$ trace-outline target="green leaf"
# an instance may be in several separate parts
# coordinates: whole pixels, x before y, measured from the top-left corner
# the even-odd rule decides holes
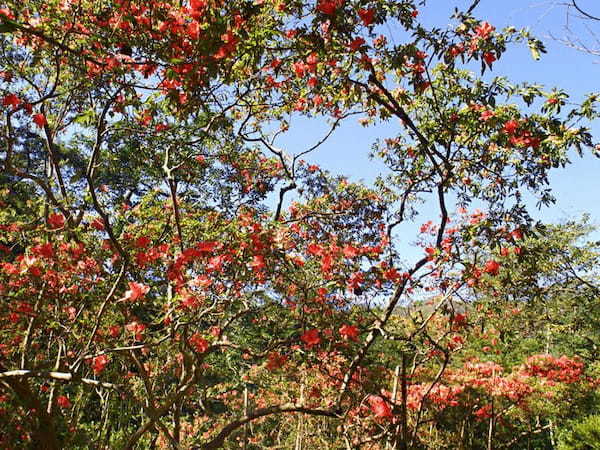
[[[546,50],[542,42],[536,39],[529,39],[528,41],[528,45],[533,59],[535,60],[539,60],[540,59],[541,53],[546,53]]]
[[[92,110],[87,110],[79,115],[75,120],[75,122],[84,126],[90,126],[94,121],[94,111]]]
[[[535,60],[539,60],[540,58],[540,53],[536,47],[529,45],[531,46],[529,46],[532,57]]]

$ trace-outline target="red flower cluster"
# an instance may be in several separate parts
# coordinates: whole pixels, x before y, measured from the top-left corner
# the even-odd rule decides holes
[[[489,22],[484,21],[477,26],[474,31],[477,38],[486,39],[488,39],[495,30],[495,27],[488,23]]]
[[[307,331],[299,338],[305,343],[306,346],[310,348],[319,344],[320,344],[321,340],[318,329],[312,329]]]
[[[575,359],[571,359],[564,355],[558,358],[548,354],[543,354],[539,355],[534,355],[528,358],[522,371],[529,376],[542,377],[552,382],[573,383],[577,382],[582,378],[584,365],[583,363]]]
[[[32,116],[34,122],[38,127],[43,128],[46,124],[47,126],[47,121],[45,115],[40,113]]]
[[[133,302],[137,300],[142,299],[145,295],[150,289],[150,287],[140,283],[134,282],[128,282],[129,288],[125,293],[125,295],[122,299]]]
[[[382,397],[375,395],[370,395],[367,400],[370,406],[371,410],[376,417],[383,418],[390,418],[393,416],[392,411],[389,405]]]
[[[345,338],[350,339],[356,341],[358,337],[359,333],[359,331],[357,327],[352,325],[345,324],[339,328],[339,334]]]
[[[50,214],[48,217],[48,224],[49,224],[51,228],[55,229],[63,227],[65,223],[65,219],[63,215],[61,214]]]
[[[317,6],[317,10],[327,15],[334,15],[337,9],[343,5],[344,0],[319,0]]]
[[[498,275],[500,267],[500,265],[497,261],[493,260],[490,260],[485,263],[484,270],[484,272],[494,276]]]
[[[375,10],[373,9],[364,9],[364,8],[358,10],[358,14],[361,19],[361,20],[365,26],[369,26],[373,23],[375,14]]]
[[[68,397],[61,395],[56,398],[56,403],[57,401],[58,406],[64,409],[66,408],[70,408],[72,405]]]
[[[97,375],[101,373],[109,362],[109,359],[107,355],[99,355],[101,356],[97,356],[92,359],[91,367],[95,374]]]
[[[207,351],[209,348],[209,342],[205,339],[198,333],[193,334],[188,340],[189,343],[195,351],[199,353],[203,353]]]

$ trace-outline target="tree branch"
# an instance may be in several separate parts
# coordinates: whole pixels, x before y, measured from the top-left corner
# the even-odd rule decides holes
[[[288,413],[302,413],[317,416],[321,416],[335,418],[340,418],[339,413],[335,411],[323,409],[314,409],[292,403],[284,404],[258,409],[243,418],[230,423],[224,427],[218,435],[210,441],[201,446],[202,450],[212,450],[222,448],[228,436],[237,429],[248,423],[259,418],[275,414]]]

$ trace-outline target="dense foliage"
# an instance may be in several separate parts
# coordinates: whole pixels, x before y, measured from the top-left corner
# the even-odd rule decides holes
[[[527,45],[536,60],[545,48],[524,30],[499,29],[474,15],[476,6],[455,13],[448,29],[428,28],[419,22],[419,8],[435,7],[412,0],[195,0],[185,1],[90,0],[10,1],[0,8],[0,230],[0,445],[4,448],[399,448],[586,448],[598,416],[600,310],[598,305],[597,244],[586,241],[589,225],[544,226],[533,222],[522,199],[531,193],[550,205],[549,172],[568,164],[569,152],[595,149],[587,126],[597,115],[595,94],[574,107],[566,92],[528,83],[515,85],[492,69],[512,46]],[[387,167],[373,185],[348,181],[343,172],[330,174],[309,160],[342,122],[358,118],[364,126],[396,131],[375,141],[371,153]],[[281,148],[281,138],[293,132],[297,116],[327,122],[330,130],[303,148]],[[419,215],[424,202],[437,204],[436,220],[426,221]],[[418,235],[406,236],[403,225],[422,223]],[[412,242],[420,255],[412,261],[404,252]]]

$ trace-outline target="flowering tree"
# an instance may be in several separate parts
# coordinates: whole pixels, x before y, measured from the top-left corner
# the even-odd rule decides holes
[[[505,266],[490,253],[485,261],[469,250],[496,242],[515,244],[533,225],[521,198],[525,190],[549,204],[548,172],[567,163],[567,150],[593,145],[588,131],[578,122],[595,117],[595,96],[565,113],[567,94],[487,75],[511,44],[526,44],[537,59],[544,46],[522,30],[499,29],[472,16],[474,7],[455,15],[452,29],[427,29],[418,21],[419,5],[413,1],[166,1],[160,2],[114,1],[10,2],[0,10],[2,127],[0,138],[2,160],[0,308],[3,445],[39,448],[191,448],[220,448],[237,439],[243,445],[292,445],[280,431],[291,428],[300,446],[308,424],[314,423],[322,440],[348,446],[442,447],[422,434],[425,424],[441,419],[446,406],[464,406],[463,421],[488,419],[492,443],[498,408],[507,408],[538,391],[524,377],[579,383],[583,368],[577,360],[533,356],[508,374],[492,362],[464,362],[462,372],[447,370],[471,334],[461,297],[502,275]],[[375,143],[374,152],[389,167],[373,187],[351,182],[305,161],[344,121],[357,115],[365,127],[392,121],[398,132]],[[277,144],[297,115],[328,119],[331,130],[295,154]],[[403,260],[404,237],[396,230],[418,218],[420,204],[429,197],[438,205],[439,218],[423,225],[419,235],[420,256],[413,261]],[[574,371],[567,381],[551,372],[558,366]],[[384,30],[393,29],[407,38],[396,44]],[[468,211],[474,201],[486,212]]]

